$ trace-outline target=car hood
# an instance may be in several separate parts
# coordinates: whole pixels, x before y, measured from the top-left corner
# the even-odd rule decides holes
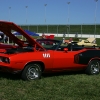
[[[34,40],[34,38],[29,35],[22,29],[18,26],[12,22],[2,21],[0,21],[0,31],[2,32],[7,36],[13,41],[17,44],[22,47],[22,46],[26,46],[28,45],[24,43],[26,42],[24,42],[18,38],[13,34],[12,35],[12,31],[17,31],[18,32],[26,38],[29,44],[33,46],[34,45],[36,44],[37,46],[43,49],[44,49],[41,45]]]
[[[95,41],[97,39],[95,38],[88,38],[87,40],[91,43]]]

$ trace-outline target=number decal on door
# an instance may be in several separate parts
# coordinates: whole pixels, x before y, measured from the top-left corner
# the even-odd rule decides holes
[[[50,54],[48,53],[43,53],[43,57],[46,58],[50,58]]]

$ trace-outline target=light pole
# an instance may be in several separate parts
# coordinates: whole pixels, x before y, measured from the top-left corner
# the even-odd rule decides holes
[[[26,25],[27,23],[27,10],[28,6],[25,6],[26,10]]]
[[[9,7],[9,22],[10,20],[10,11],[11,7]]]
[[[57,25],[57,38],[58,36],[58,32],[59,30],[58,29],[59,25]]]
[[[9,7],[9,12],[8,10],[9,16],[8,14],[9,19],[8,19],[10,23],[10,13],[11,7]],[[8,45],[9,43],[9,36],[8,38]]]
[[[70,2],[67,2],[68,6],[68,38],[69,36],[70,27],[69,22],[69,6]]]
[[[96,32],[96,17],[97,5],[97,1],[99,0],[95,0],[96,4],[95,11],[95,25],[94,36],[95,38]]]
[[[29,31],[29,27],[27,25],[27,12],[28,6],[25,6],[26,10],[26,25],[28,28]],[[22,35],[22,41],[24,39]],[[25,39],[26,41],[26,38]]]
[[[82,23],[81,25],[81,39],[82,37]]]
[[[45,8],[45,25],[46,23],[46,8],[47,4],[44,4]]]
[[[44,4],[45,8],[45,17],[44,22],[45,20],[45,26],[46,24],[46,8],[47,4]],[[47,26],[47,34],[48,32],[48,24]]]

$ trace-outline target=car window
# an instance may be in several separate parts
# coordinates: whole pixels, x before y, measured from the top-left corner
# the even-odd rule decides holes
[[[46,49],[50,50],[54,50],[60,45],[61,41],[51,40],[43,39],[39,39],[36,41]]]
[[[84,43],[89,43],[89,41],[87,40],[85,40]]]

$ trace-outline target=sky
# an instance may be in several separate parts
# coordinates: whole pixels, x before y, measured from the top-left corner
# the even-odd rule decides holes
[[[53,25],[58,25],[65,24],[63,25],[80,24],[100,24],[100,0],[97,1],[97,2],[94,0],[0,0],[0,20],[10,21],[20,25],[24,24],[31,25],[42,25],[46,24],[50,25],[55,24]],[[70,2],[69,4],[67,3]],[[46,3],[46,7],[45,5]]]

